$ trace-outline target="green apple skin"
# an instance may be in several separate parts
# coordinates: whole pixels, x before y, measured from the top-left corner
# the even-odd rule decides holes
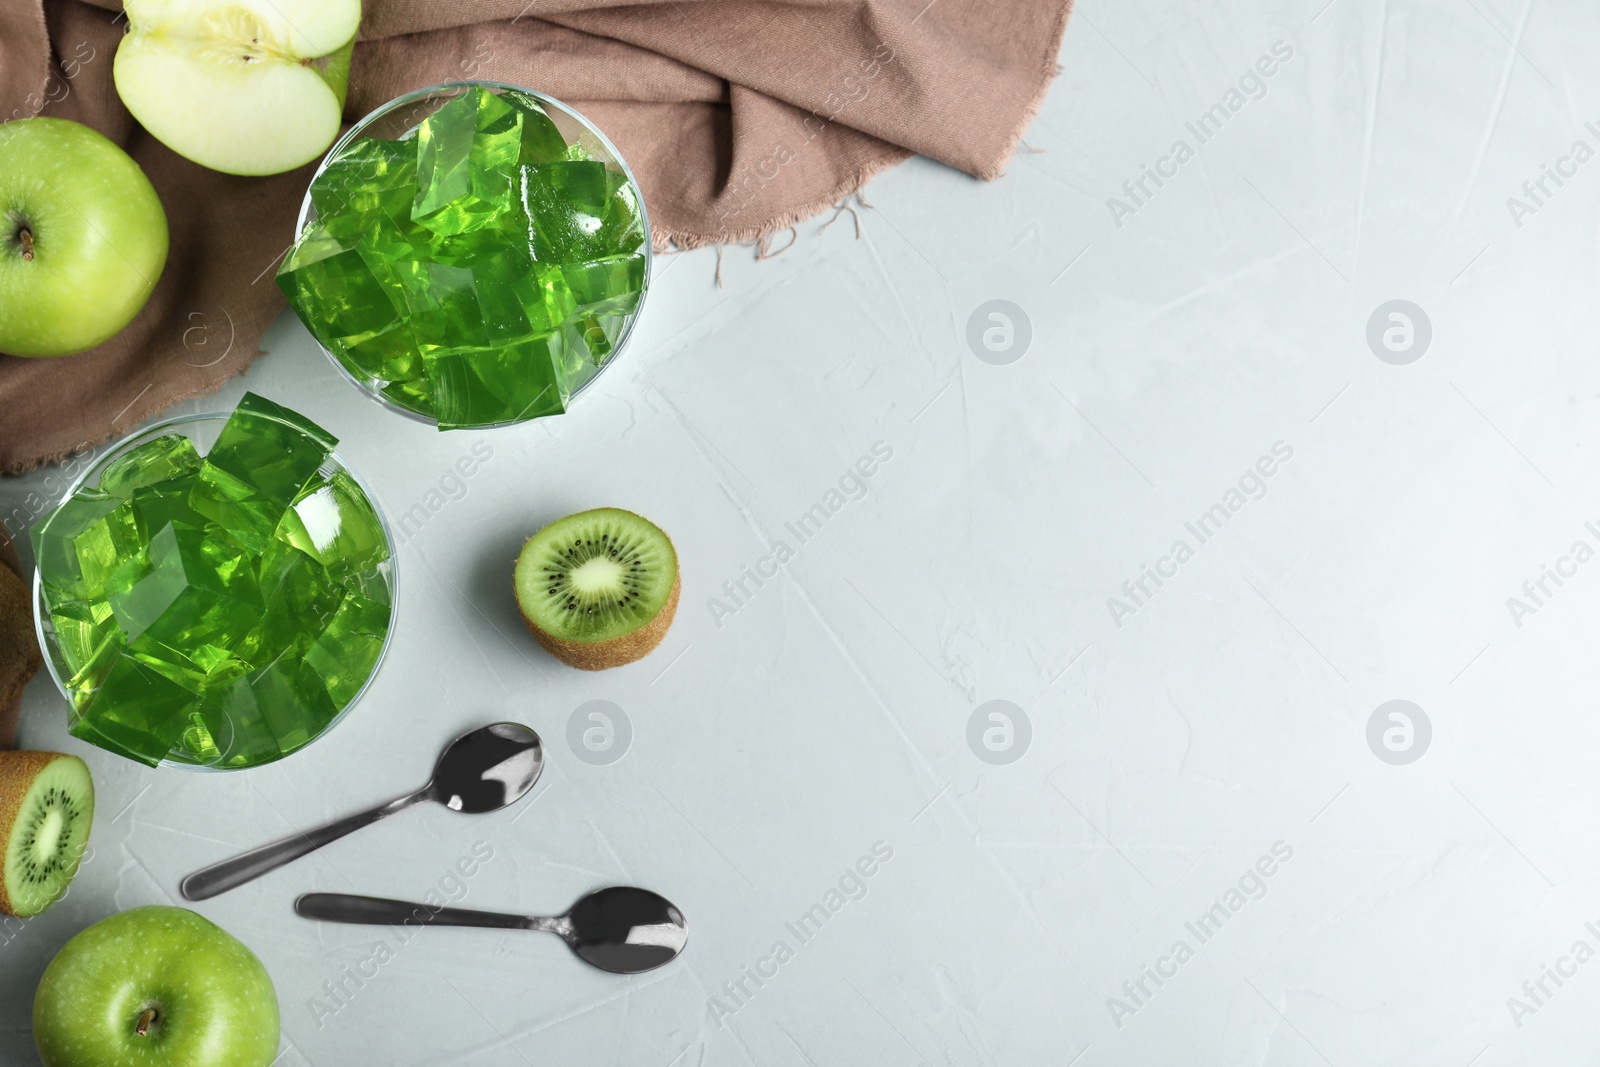
[[[86,125],[53,117],[33,117],[0,124],[0,352],[26,357],[67,355],[95,347],[121,331],[145,305],[165,265],[168,249],[168,224],[159,198],[141,168],[117,145]]]
[[[151,905],[119,912],[85,929],[68,942],[44,972],[34,1003],[33,1027],[36,1046],[44,1067],[268,1067],[278,1054],[280,1028],[279,1006],[273,985],[261,961],[241,942],[197,913],[177,907]],[[141,1019],[153,1010],[143,1035],[137,1032]]]

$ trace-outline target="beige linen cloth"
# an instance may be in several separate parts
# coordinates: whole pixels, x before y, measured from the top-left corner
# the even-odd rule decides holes
[[[31,587],[20,578],[23,572],[17,555],[3,528],[0,528],[0,748],[9,748],[13,743],[23,688],[43,663],[35,637],[30,606]]]

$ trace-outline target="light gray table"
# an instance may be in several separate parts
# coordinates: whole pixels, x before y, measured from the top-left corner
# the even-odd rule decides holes
[[[532,800],[498,817],[417,809],[199,909],[260,953],[282,996],[286,1064],[1048,1064],[1493,1065],[1590,1063],[1600,1037],[1600,923],[1595,626],[1600,606],[1597,326],[1600,111],[1600,9],[1571,0],[1191,4],[1084,4],[1069,29],[1060,77],[1005,178],[988,186],[920,160],[875,180],[858,241],[849,217],[762,264],[734,250],[715,289],[712,251],[659,260],[647,315],[626,357],[565,417],[511,430],[439,434],[381,410],[348,388],[289,316],[266,339],[267,356],[203,410],[257,389],[333,429],[393,520],[410,513],[395,645],[370,695],[338,730],[281,766],[211,777],[135,768],[66,737],[63,701],[42,676],[27,692],[23,741],[85,754],[100,786],[92,856],[65,902],[0,943],[0,1060],[26,1062],[31,993],[48,958],[78,928],[119,908],[170,900],[187,870],[419,784],[441,742],[473,724],[514,717],[545,735],[550,765]],[[560,667],[519,628],[509,570],[520,541],[547,519],[599,504],[640,510],[675,536],[685,580],[679,617],[660,650],[636,665],[593,676]],[[413,938],[299,920],[288,904],[306,890],[457,896],[467,907],[548,912],[612,881],[657,888],[685,909],[693,932],[681,962],[633,981],[587,970],[551,937],[440,929]],[[576,709],[601,699],[626,713],[607,765],[567,739]],[[493,858],[459,883],[451,869],[481,841]],[[0,481],[2,512],[45,481]],[[451,471],[479,446],[493,451],[467,480]]]

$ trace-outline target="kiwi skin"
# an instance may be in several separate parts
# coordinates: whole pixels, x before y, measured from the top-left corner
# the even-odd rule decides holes
[[[597,671],[630,663],[642,658],[661,643],[674,617],[681,587],[681,570],[675,578],[666,603],[649,623],[634,631],[603,642],[585,643],[566,641],[543,630],[523,614],[523,619],[532,636],[553,656],[564,663],[582,670]]]
[[[23,801],[37,776],[50,764],[61,759],[77,758],[54,752],[36,751],[0,751],[0,865],[4,864],[4,852],[17,825]],[[3,877],[0,877],[0,914],[18,915],[7,893]],[[87,799],[88,810],[92,813],[94,799],[91,785],[91,792]]]

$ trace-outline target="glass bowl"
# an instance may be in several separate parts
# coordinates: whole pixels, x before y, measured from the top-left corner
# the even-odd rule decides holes
[[[573,400],[621,357],[646,302],[653,268],[651,229],[643,194],[634,175],[613,143],[585,116],[554,97],[520,86],[496,81],[468,80],[447,82],[409,92],[389,101],[356,123],[333,145],[315,172],[305,194],[295,229],[297,240],[319,217],[310,191],[319,176],[361,136],[401,141],[415,136],[419,123],[444,105],[473,89],[482,88],[498,94],[512,91],[540,104],[569,144],[581,144],[593,159],[604,164],[608,171],[624,175],[636,201],[643,230],[644,279],[636,308],[624,318],[609,356],[592,373],[571,390]],[[313,338],[340,374],[373,400],[392,411],[428,425],[437,425],[435,418],[402,405],[383,392],[381,379],[364,377],[345,365],[312,330]],[[476,429],[516,425],[544,416],[471,426]]]
[[[365,681],[347,703],[321,729],[282,758],[303,750],[342,721],[366,694],[386,657],[395,632],[398,585],[393,532],[371,487],[335,453],[331,452],[318,473],[327,476],[340,471],[354,481],[372,506],[389,551],[389,558],[377,565],[373,572],[387,594],[390,607],[389,623],[379,653]],[[145,442],[170,433],[180,433],[189,438],[202,455],[208,453],[232,413],[216,412],[181,416],[161,421],[134,433],[110,448],[74,480],[61,500],[69,499],[85,486],[97,486],[103,473],[113,461]],[[36,635],[47,669],[56,686],[77,713],[72,692],[65,680],[70,675],[46,603],[41,570],[35,565],[33,585],[33,605]],[[222,765],[228,754],[224,749],[213,762],[198,761],[177,748],[157,766],[219,771],[247,769]],[[54,509],[38,518],[36,525],[54,515]],[[264,760],[247,765],[260,767],[276,760]]]

